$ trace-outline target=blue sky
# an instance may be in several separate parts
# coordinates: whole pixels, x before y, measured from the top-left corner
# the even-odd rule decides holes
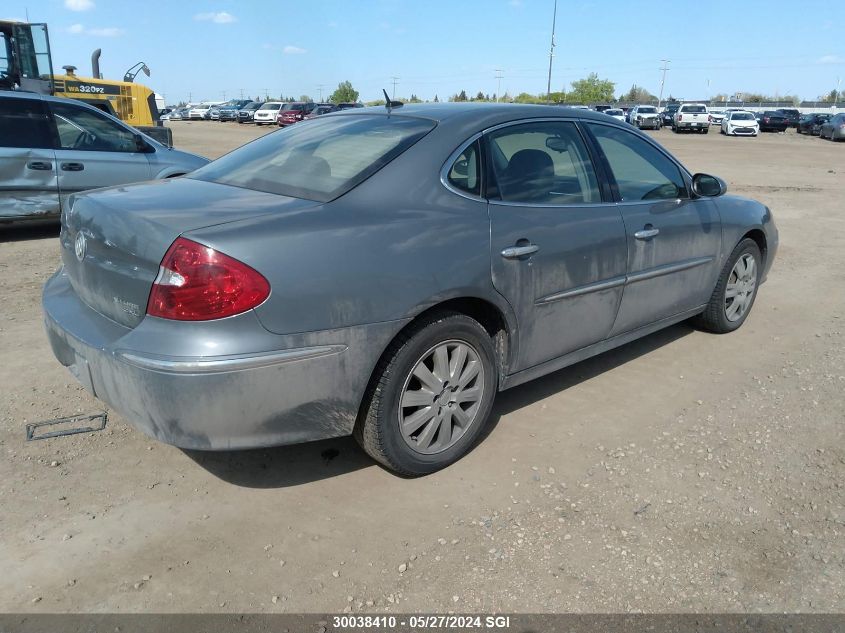
[[[502,69],[501,92],[545,93],[553,0],[237,0],[157,0],[149,3],[120,0],[3,0],[0,17],[48,22],[55,69],[71,63],[90,76],[90,53],[102,47],[101,70],[107,78],[121,78],[127,67],[144,60],[152,70],[151,78],[138,77],[172,103],[181,100],[212,100],[261,94],[320,97],[327,97],[340,81],[349,79],[365,101],[380,97],[382,86],[392,91],[392,77],[398,77],[396,97],[445,98],[464,89],[469,94],[497,92],[496,69]],[[592,71],[615,82],[618,95],[635,83],[657,94],[660,86],[660,59],[671,59],[664,94],[690,99],[736,91],[793,94],[810,100],[837,87],[837,78],[845,79],[845,36],[842,32],[842,9],[829,2],[686,0],[641,2],[559,0],[552,90],[559,90]],[[675,17],[693,18],[684,23]]]

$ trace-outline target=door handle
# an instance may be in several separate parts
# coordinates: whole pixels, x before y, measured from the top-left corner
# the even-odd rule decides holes
[[[634,233],[634,238],[641,240],[648,240],[654,237],[659,234],[659,229],[653,228],[645,228],[641,230]],[[646,225],[649,227],[652,225]]]
[[[52,171],[52,162],[36,161],[31,162],[27,163],[27,168],[33,170]]]
[[[539,246],[532,244],[522,246],[515,246],[506,248],[501,252],[501,256],[507,259],[516,259],[536,253],[539,249]]]
[[[61,163],[61,169],[64,171],[80,171],[84,170],[84,164],[76,162],[70,162],[66,163]]]

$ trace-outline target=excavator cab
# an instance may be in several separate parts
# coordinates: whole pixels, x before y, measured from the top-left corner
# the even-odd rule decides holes
[[[11,21],[0,21],[0,90],[20,90],[50,95],[54,92],[52,63],[47,25],[43,23],[26,23]]]

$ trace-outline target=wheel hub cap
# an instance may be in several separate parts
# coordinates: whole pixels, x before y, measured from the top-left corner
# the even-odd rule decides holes
[[[724,306],[726,318],[733,323],[742,318],[749,309],[753,299],[757,281],[757,273],[756,260],[752,254],[746,253],[739,258],[732,269],[725,290],[725,301]]]

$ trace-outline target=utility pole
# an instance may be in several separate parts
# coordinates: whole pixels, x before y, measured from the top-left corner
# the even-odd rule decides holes
[[[244,98],[244,90],[242,87],[240,90],[240,99],[243,100]]]
[[[324,84],[318,84],[319,98],[319,102],[321,102],[323,101],[322,96],[323,88]]]
[[[221,91],[222,96],[224,101],[226,100],[226,96],[227,92],[224,90],[225,91]]]
[[[550,103],[550,90],[552,70],[552,66],[555,44],[555,35],[556,13],[557,0],[554,1],[553,21],[552,25],[551,42],[549,56],[549,66],[547,86],[547,96],[546,101]]]
[[[394,100],[395,98],[395,89],[400,77],[395,76],[392,76],[391,78],[393,86],[393,91],[391,99]]]
[[[663,66],[661,67],[662,73],[658,105],[658,111],[660,108],[662,103],[662,99],[665,81],[666,73],[668,69],[668,64],[671,60],[666,59],[662,59]]]
[[[495,77],[497,79],[497,83],[496,102],[498,103],[500,100],[500,96],[501,80],[503,77],[502,73],[502,69],[495,69],[496,74]]]
[[[268,88],[264,88],[265,97],[265,101],[269,100],[269,92]]]
[[[832,107],[835,111],[837,107],[837,99],[839,95],[840,91],[841,83],[841,77],[837,77],[837,88],[835,93],[834,94],[833,105]]]
[[[189,92],[188,104],[192,104],[192,92]]]

